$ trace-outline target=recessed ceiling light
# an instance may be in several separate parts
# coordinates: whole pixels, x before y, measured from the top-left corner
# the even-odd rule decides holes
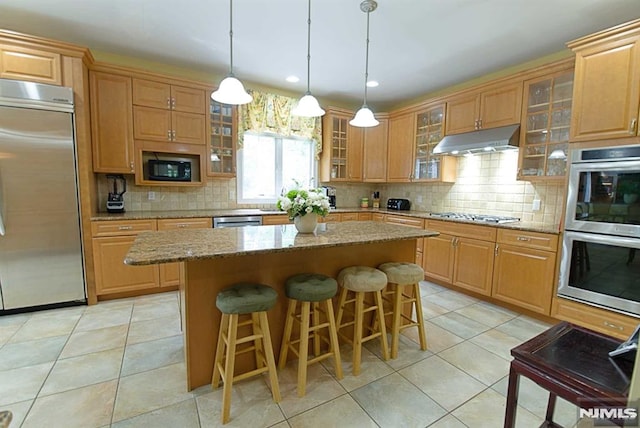
[[[296,83],[300,81],[299,77],[292,75],[291,75],[287,77],[286,78],[285,80],[290,83]]]
[[[371,80],[366,83],[367,88],[368,87],[375,87],[379,86],[379,82],[374,80]]]

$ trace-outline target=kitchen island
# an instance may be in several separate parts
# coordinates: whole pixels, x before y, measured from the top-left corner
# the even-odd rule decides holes
[[[436,236],[437,232],[398,225],[367,221],[324,224],[319,224],[314,234],[299,234],[293,225],[261,226],[249,226],[236,228],[177,230],[140,233],[125,258],[125,264],[142,265],[184,261],[180,291],[182,325],[184,335],[188,390],[210,383],[215,347],[221,314],[215,306],[216,295],[222,289],[238,282],[250,281],[269,285],[278,292],[279,298],[274,308],[268,312],[271,333],[274,349],[279,350],[286,311],[285,280],[291,275],[307,272],[320,273],[335,277],[342,268],[354,265],[376,266],[384,262],[412,262],[415,258],[417,239]],[[236,367],[241,370],[254,363],[248,352],[236,361]]]

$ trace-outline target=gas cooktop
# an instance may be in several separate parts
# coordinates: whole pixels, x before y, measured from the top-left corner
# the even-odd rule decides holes
[[[432,218],[433,217],[466,220],[475,222],[486,223],[493,223],[497,224],[502,223],[507,223],[520,221],[520,218],[506,216],[486,215],[465,213],[445,212],[443,213],[431,213]]]

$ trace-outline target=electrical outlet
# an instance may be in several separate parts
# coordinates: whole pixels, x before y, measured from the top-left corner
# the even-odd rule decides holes
[[[541,201],[538,199],[534,199],[532,203],[532,211],[539,211],[541,208]]]
[[[416,200],[417,203],[422,203],[422,195],[417,195]]]
[[[155,192],[151,191],[149,191],[148,194],[148,200],[155,200]]]

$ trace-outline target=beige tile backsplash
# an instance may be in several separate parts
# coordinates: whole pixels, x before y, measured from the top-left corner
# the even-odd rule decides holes
[[[337,204],[339,208],[357,207],[362,197],[371,198],[372,191],[380,191],[383,205],[389,197],[408,198],[415,210],[438,212],[450,211],[513,216],[541,225],[552,225],[560,222],[564,203],[564,183],[533,184],[515,179],[517,170],[517,151],[458,158],[457,183],[396,183],[330,184],[337,188]],[[274,205],[241,205],[236,203],[236,179],[212,179],[203,187],[180,187],[136,186],[133,181],[133,176],[126,176],[128,185],[125,195],[125,206],[128,211],[148,211],[202,209],[270,208]],[[101,203],[100,210],[103,210],[109,188],[105,174],[100,174],[98,192]],[[541,210],[532,211],[533,199],[541,200]],[[148,192],[155,192],[155,200],[148,200]]]

